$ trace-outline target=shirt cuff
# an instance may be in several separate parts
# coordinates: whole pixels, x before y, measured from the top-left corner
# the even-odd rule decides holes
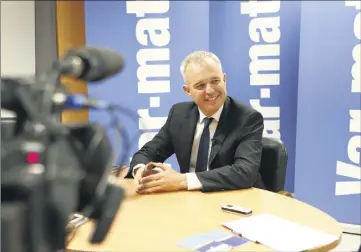
[[[202,189],[202,185],[195,173],[186,173],[186,177],[188,190],[197,190]]]
[[[137,164],[137,165],[133,167],[132,172],[133,179],[135,176],[135,172],[137,169],[147,166],[144,164]]]

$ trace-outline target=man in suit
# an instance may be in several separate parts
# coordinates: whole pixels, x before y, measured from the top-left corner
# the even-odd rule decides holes
[[[212,52],[198,51],[192,53],[185,58],[181,65],[181,71],[185,83],[183,87],[186,94],[194,101],[175,104],[170,110],[167,121],[155,137],[134,154],[130,165],[131,173],[138,186],[138,193],[145,194],[157,192],[185,190],[200,190],[204,192],[224,190],[244,189],[254,186],[264,188],[259,172],[262,148],[262,134],[264,127],[262,115],[255,110],[227,96],[226,83],[226,76],[223,72],[220,60]],[[179,164],[180,172],[176,171],[162,162],[175,153]]]

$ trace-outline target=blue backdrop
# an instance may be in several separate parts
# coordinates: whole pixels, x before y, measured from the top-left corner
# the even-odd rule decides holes
[[[336,1],[324,3],[320,1],[302,2],[300,61],[298,93],[297,142],[296,157],[295,192],[297,198],[311,204],[335,217],[339,221],[350,224],[361,224],[361,204],[360,200],[361,186],[360,150],[361,140],[360,135],[361,125],[360,62],[361,57],[360,48],[360,9],[346,6],[346,2]],[[358,24],[357,28],[354,24]]]
[[[140,119],[135,124],[122,116],[122,120],[127,132],[133,137],[139,129],[143,132],[130,150],[131,155],[155,135],[164,123],[171,107],[175,103],[188,99],[182,88],[183,82],[180,72],[180,63],[189,52],[196,50],[209,50],[209,4],[205,1],[194,2],[162,1],[155,2],[131,1],[85,1],[86,17],[86,40],[88,45],[99,45],[109,47],[119,51],[125,60],[126,66],[122,74],[108,80],[102,85],[89,85],[88,92],[90,97],[102,98],[129,108],[139,115]],[[106,114],[90,111],[90,121],[104,122],[108,121]],[[179,169],[174,155],[166,162],[172,164],[172,168]]]
[[[286,190],[296,193],[296,197],[318,207],[343,222],[360,224],[360,192],[355,189],[360,187],[360,144],[356,144],[360,137],[360,125],[354,122],[360,118],[360,61],[356,64],[352,55],[360,52],[360,34],[355,34],[354,23],[357,13],[359,22],[359,7],[346,7],[345,2],[319,2],[277,1],[115,1],[85,1],[87,45],[105,46],[115,49],[125,58],[126,66],[122,74],[105,81],[104,85],[89,85],[89,96],[104,99],[130,108],[137,116],[135,123],[122,116],[122,121],[128,133],[134,136],[139,129],[142,133],[130,150],[132,154],[153,137],[164,123],[170,108],[174,103],[189,100],[182,90],[183,81],[179,69],[182,59],[193,50],[211,50],[220,57],[226,74],[229,95],[259,110],[265,118],[265,136],[280,138],[286,145],[289,155],[286,183]],[[90,120],[106,123],[108,119],[104,113],[90,112]],[[178,170],[178,165],[174,157],[166,161]],[[350,112],[355,119],[350,130]],[[346,203],[348,210],[341,210]],[[356,80],[352,87],[352,77]]]
[[[289,158],[285,189],[293,193],[294,183],[295,149],[296,121],[297,95],[300,12],[300,3],[292,1],[270,1],[256,2],[224,1],[210,1],[210,50],[219,56],[224,67],[224,71],[228,74],[227,82],[229,94],[259,110],[263,114],[265,121],[265,127],[264,136],[275,137],[282,140],[288,148]]]
[[[131,154],[153,137],[165,121],[168,111],[174,103],[188,99],[182,89],[183,82],[179,70],[182,59],[189,53],[195,50],[209,50],[215,52],[220,58],[228,77],[228,91],[230,95],[260,110],[265,118],[265,135],[282,139],[288,148],[289,154],[289,161],[286,185],[287,191],[293,191],[294,177],[295,142],[298,66],[300,4],[296,2],[261,2],[256,4],[242,3],[238,1],[161,1],[157,2],[115,1],[86,1],[86,44],[107,46],[116,49],[125,57],[126,67],[123,73],[110,80],[107,80],[105,85],[89,86],[89,95],[119,103],[130,108],[142,117],[139,127],[143,133],[138,144],[131,149]],[[91,111],[89,120],[106,121],[106,115]],[[130,123],[125,117],[123,121],[131,135],[135,134],[137,127],[128,127]],[[177,168],[175,158],[167,161]]]

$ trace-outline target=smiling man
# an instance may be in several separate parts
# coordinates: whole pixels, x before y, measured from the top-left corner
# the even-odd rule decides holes
[[[185,82],[183,88],[186,94],[194,101],[175,104],[170,110],[167,121],[155,137],[134,154],[130,166],[131,170],[130,174],[135,178],[135,182],[138,186],[138,193],[145,194],[159,192],[183,190],[200,190],[204,192],[213,191],[241,189],[254,187],[264,188],[259,171],[262,149],[263,117],[259,112],[227,96],[226,83],[226,76],[223,72],[221,63],[218,57],[211,52],[197,51],[188,55],[181,64],[181,73]],[[179,164],[180,172],[176,171],[162,162],[175,153]]]

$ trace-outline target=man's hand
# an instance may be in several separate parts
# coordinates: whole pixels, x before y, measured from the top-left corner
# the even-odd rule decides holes
[[[150,175],[159,173],[161,171],[153,170],[153,168],[155,168],[154,164],[151,162],[145,166],[137,169],[136,173],[135,174],[134,180],[135,184],[139,187],[139,186],[141,179]]]
[[[138,188],[137,192],[141,194],[148,194],[158,192],[167,192],[172,191],[185,190],[188,188],[187,185],[186,174],[181,174],[177,172],[169,166],[161,163],[151,163],[155,166],[160,168],[161,172],[154,174],[141,178]]]

